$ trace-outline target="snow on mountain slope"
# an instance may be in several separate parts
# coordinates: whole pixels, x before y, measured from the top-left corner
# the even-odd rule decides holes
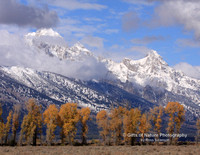
[[[91,108],[92,110],[97,111],[100,109],[109,109],[107,108],[106,103],[111,102],[104,96],[95,91],[92,90],[83,85],[79,84],[79,82],[65,77],[61,75],[56,74],[47,72],[40,72],[27,68],[18,67],[14,66],[15,67],[1,67],[1,69],[13,78],[25,85],[38,91],[39,92],[43,93],[51,98],[59,101],[64,103],[67,102],[74,102],[79,104],[79,106],[86,106]],[[95,104],[99,102],[101,102],[105,104]]]
[[[75,44],[71,47],[68,47],[64,39],[56,32],[51,29],[41,29],[35,32],[29,33],[24,37],[27,44],[39,51],[41,52],[45,52],[47,54],[51,56],[55,56],[62,60],[65,59],[75,61],[73,60],[81,61],[85,57],[89,56],[93,56],[91,52],[88,50],[80,43],[79,42]]]
[[[154,106],[154,104],[147,101],[143,99],[125,91],[124,90],[109,84],[100,82],[95,80],[94,81],[86,82],[70,78],[65,77],[54,73],[46,72],[40,72],[27,68],[18,67],[14,66],[15,67],[1,67],[0,69],[7,74],[7,75],[21,83],[53,99],[63,103],[69,102],[73,102],[78,103],[78,106],[83,107],[90,107],[95,113],[102,109],[110,109],[111,106],[115,106],[116,103],[120,105],[125,98],[131,103],[131,107],[138,107],[142,105],[144,110]],[[105,93],[105,88],[107,89]],[[103,90],[102,92],[102,88],[104,88]]]
[[[105,71],[105,76],[102,76],[101,79],[108,80],[118,79],[122,83],[121,88],[132,93],[137,92],[138,96],[159,104],[165,105],[169,101],[178,101],[189,109],[194,103],[193,110],[196,106],[200,107],[200,80],[193,78],[187,76],[181,72],[176,70],[168,65],[156,51],[150,51],[145,58],[138,60],[133,60],[126,58],[120,63],[117,63],[111,60],[107,59],[100,60],[94,56],[91,52],[78,42],[74,46],[70,47],[67,46],[65,40],[56,32],[51,29],[41,29],[36,32],[30,33],[25,36],[25,40],[30,47],[35,49],[39,52],[45,53],[50,56],[59,58],[63,62],[67,62],[66,69],[74,70],[73,69],[67,68],[72,61],[76,66],[77,62],[82,62],[81,66],[83,66],[78,72],[86,72],[86,76],[88,76],[87,72],[90,71],[101,74]],[[60,75],[47,72],[40,72],[32,70],[32,69],[16,67],[12,67],[10,68],[2,68],[8,74],[22,83],[40,92],[43,92],[54,99],[57,99],[64,102],[69,101],[66,96],[72,95],[78,102],[86,104],[87,102],[92,105],[101,101],[105,103],[110,102],[106,95],[102,93],[101,95],[94,91],[95,90],[86,89],[83,83],[61,76]],[[95,65],[88,64],[85,68],[82,64],[87,63],[90,57],[96,63],[103,62],[92,70],[91,67]],[[96,99],[95,103],[88,95],[87,92],[91,92],[88,94],[96,94]],[[66,90],[70,91],[74,90],[72,94],[68,94]],[[133,83],[132,85],[127,84],[127,82]],[[75,98],[75,93],[79,97]],[[117,86],[120,86],[116,83],[113,83]],[[124,88],[128,86],[128,90]],[[99,95],[102,99],[98,99]],[[101,105],[93,105],[98,107]],[[82,102],[83,97],[85,101]],[[60,82],[64,80],[64,83]],[[87,91],[83,91],[85,88]]]
[[[129,81],[136,84],[141,86],[144,87],[148,85],[154,88],[158,89],[166,90],[175,94],[185,96],[191,99],[191,101],[195,103],[200,106],[200,80],[195,79],[187,76],[182,73],[183,72],[177,71],[169,66],[156,51],[151,51],[145,58],[138,60],[133,60],[126,58],[120,63],[116,63],[111,60],[107,60],[105,59],[103,60],[106,64],[109,71],[116,76],[117,79],[124,83],[127,81]]]
[[[40,105],[42,105],[43,109],[44,109],[50,104],[54,104],[58,106],[59,106],[63,103],[48,97],[48,96],[37,91],[29,87],[28,87],[14,79],[7,75],[4,71],[0,69],[0,102],[6,112],[9,112],[9,110],[13,108],[13,105],[18,104],[22,105],[22,108],[25,109],[25,104],[28,100],[30,98],[35,98]],[[7,113],[6,114],[5,112],[3,117],[6,118]]]
[[[152,50],[147,55],[145,58],[138,60],[132,60],[126,57],[121,63],[117,63],[111,60],[107,59],[99,60],[105,63],[108,72],[107,77],[113,77],[119,80],[123,83],[125,83],[128,81],[134,84],[133,87],[138,86],[141,88],[149,88],[146,86],[150,86],[159,94],[158,90],[165,90],[172,93],[173,95],[182,96],[186,98],[182,104],[188,106],[187,102],[189,98],[192,102],[200,107],[200,80],[193,78],[187,76],[180,71],[178,71],[168,65],[156,51]],[[49,55],[55,56],[65,61],[66,60],[79,61],[83,60],[85,56],[94,58],[93,54],[82,45],[79,42],[72,47],[66,47],[61,45],[57,45],[47,42],[40,40],[40,45],[45,43],[45,46],[38,46],[36,43],[32,46],[39,47],[41,51],[46,51],[46,53],[50,53]],[[31,34],[37,41],[38,36],[47,35],[62,38],[57,33],[52,30],[44,29],[46,30],[41,30]],[[144,97],[144,92],[139,96]],[[155,99],[154,102],[156,102],[160,99]],[[167,101],[166,97],[163,102]]]

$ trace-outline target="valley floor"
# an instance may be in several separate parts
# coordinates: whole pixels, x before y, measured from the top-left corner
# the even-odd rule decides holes
[[[38,146],[34,147],[30,146],[18,147],[11,147],[3,146],[5,147],[0,147],[0,155],[38,155],[80,155],[131,155],[142,155],[140,154],[147,155],[170,155],[168,154],[175,155],[196,155],[200,153],[200,145],[184,145],[180,146]]]

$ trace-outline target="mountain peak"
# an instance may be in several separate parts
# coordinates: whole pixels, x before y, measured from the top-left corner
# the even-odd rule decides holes
[[[47,28],[42,28],[44,29],[40,29],[35,32],[29,33],[28,32],[28,36],[38,36],[36,37],[44,36],[59,37],[61,37],[60,34],[55,31],[51,28],[45,29]]]
[[[74,47],[81,48],[85,48],[83,44],[82,45],[79,41],[72,46]]]
[[[151,51],[150,50],[146,56],[147,57],[161,58],[161,56],[156,52],[158,51],[152,50]]]
[[[155,50],[151,50],[146,56],[146,57],[140,60],[144,60],[142,61],[146,63],[147,64],[149,64],[160,65],[158,66],[163,65],[167,65],[168,67],[168,65],[163,59]]]

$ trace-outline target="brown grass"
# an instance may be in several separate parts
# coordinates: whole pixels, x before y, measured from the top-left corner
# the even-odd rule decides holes
[[[34,147],[32,146],[28,146],[18,147],[20,146],[14,147],[10,147],[6,146],[0,147],[0,155],[170,155],[198,155],[200,152],[200,145],[184,145],[180,146],[38,146]]]

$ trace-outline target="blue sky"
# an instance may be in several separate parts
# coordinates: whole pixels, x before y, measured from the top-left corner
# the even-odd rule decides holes
[[[196,0],[1,0],[1,6],[5,8],[9,8],[2,5],[12,6],[8,14],[7,10],[0,9],[0,28],[1,30],[5,29],[13,33],[24,34],[28,32],[36,30],[43,27],[51,27],[62,35],[69,46],[78,41],[80,41],[89,49],[98,55],[102,54],[106,57],[109,57],[117,61],[121,61],[125,57],[129,57],[133,59],[137,59],[143,57],[151,49],[156,50],[170,66],[174,66],[178,64],[180,69],[186,68],[184,66],[180,67],[183,62],[198,67],[200,66],[200,10],[200,2]],[[19,11],[25,9],[24,14]],[[31,21],[27,16],[28,16],[32,17]]]

